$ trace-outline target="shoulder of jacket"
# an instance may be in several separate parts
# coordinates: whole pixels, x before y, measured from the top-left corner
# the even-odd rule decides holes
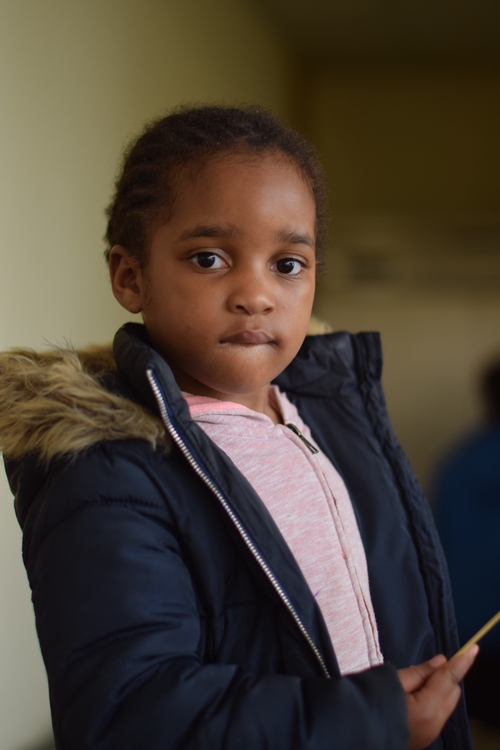
[[[27,349],[18,349],[0,354],[0,449],[8,459],[18,459],[27,454],[33,454],[46,463],[59,456],[75,456],[95,444],[106,441],[138,439],[147,441],[154,449],[167,450],[170,443],[161,420],[146,408],[106,389],[99,378],[106,370],[115,369],[111,346],[100,346],[80,351],[56,348],[40,353]]]

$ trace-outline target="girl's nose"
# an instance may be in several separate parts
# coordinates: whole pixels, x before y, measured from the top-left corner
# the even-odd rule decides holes
[[[250,315],[267,314],[274,309],[274,301],[270,286],[263,277],[262,274],[253,274],[250,272],[244,272],[239,275],[239,278],[234,277],[233,284],[228,296],[228,304],[229,308],[232,312]]]

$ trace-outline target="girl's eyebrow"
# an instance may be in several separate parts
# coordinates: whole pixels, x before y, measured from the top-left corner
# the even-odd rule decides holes
[[[276,233],[276,240],[283,243],[290,244],[304,244],[308,246],[314,250],[315,246],[314,241],[308,233],[303,234],[290,230],[281,230]]]
[[[177,241],[181,242],[190,239],[203,237],[214,238],[224,238],[233,239],[237,237],[241,237],[244,233],[235,226],[231,224],[223,225],[204,225],[200,224],[191,229],[188,229],[179,236]],[[305,244],[314,250],[315,244],[311,236],[307,233],[303,234],[290,230],[283,229],[278,231],[275,236],[276,242],[287,244]]]
[[[185,231],[178,237],[178,241],[183,241],[189,239],[201,237],[218,238],[234,238],[242,235],[243,233],[232,224],[224,225],[202,225],[200,224],[191,229]]]

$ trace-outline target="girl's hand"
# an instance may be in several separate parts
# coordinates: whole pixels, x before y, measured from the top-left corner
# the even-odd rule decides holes
[[[429,745],[439,734],[458,702],[461,692],[459,683],[471,667],[479,650],[478,645],[472,645],[466,652],[447,661],[444,655],[437,655],[427,662],[397,671],[406,695],[410,736],[409,750],[421,750]]]

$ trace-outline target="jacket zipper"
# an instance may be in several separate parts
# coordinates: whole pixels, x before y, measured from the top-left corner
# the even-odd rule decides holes
[[[318,454],[319,450],[309,441],[305,437],[297,427],[292,423],[287,423],[286,426],[296,434],[306,446],[312,454]]]
[[[311,638],[286,593],[262,556],[259,552],[228,502],[217,488],[211,479],[196,461],[171,421],[163,396],[152,369],[146,369],[146,375],[158,406],[162,419],[169,434],[196,473],[214,494],[233,523],[252,555],[263,571],[278,595],[287,608],[316,657],[326,677],[330,679],[330,675],[318,649]]]

